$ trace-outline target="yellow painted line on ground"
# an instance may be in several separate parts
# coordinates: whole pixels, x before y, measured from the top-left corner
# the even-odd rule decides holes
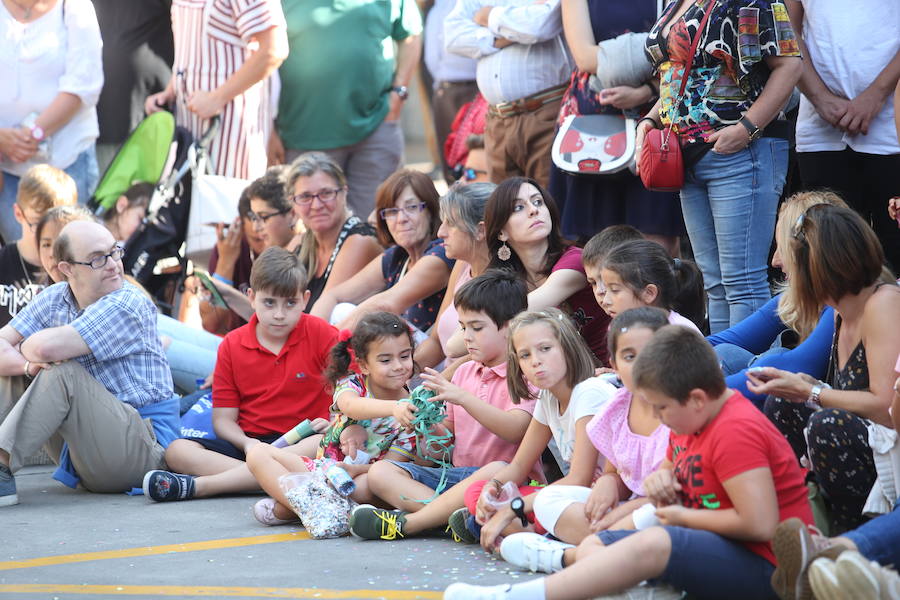
[[[0,562],[0,571],[101,560],[147,556],[247,546],[309,539],[310,535],[304,531],[284,534],[275,534],[236,538],[213,540],[156,546],[150,546],[116,550],[71,554]]]
[[[340,590],[309,588],[226,587],[184,586],[96,585],[46,584],[0,584],[0,594],[8,593],[27,594],[57,594],[125,596],[134,595],[145,596],[216,597],[284,598],[317,599],[366,599],[387,598],[397,600],[440,599],[443,592],[410,590],[371,590],[367,589],[349,590]]]

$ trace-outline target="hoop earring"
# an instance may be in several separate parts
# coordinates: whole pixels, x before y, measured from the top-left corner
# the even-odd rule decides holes
[[[506,261],[510,260],[511,256],[511,252],[510,248],[506,245],[505,241],[502,241],[502,245],[497,251],[497,257],[502,261]]]

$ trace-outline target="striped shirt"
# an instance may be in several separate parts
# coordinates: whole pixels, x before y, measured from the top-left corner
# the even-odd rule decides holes
[[[250,53],[250,43],[253,37],[274,27],[286,27],[280,2],[273,0],[174,0],[172,6],[172,25],[175,43],[175,59],[173,69],[176,99],[176,121],[199,137],[210,125],[187,109],[188,99],[195,90],[212,91],[221,85],[243,65]],[[264,80],[253,85],[226,105],[221,114],[221,127],[210,147],[210,161],[214,174],[253,180],[264,174],[266,167],[266,136],[273,118],[270,97],[270,85]]]
[[[85,308],[80,309],[67,283],[61,282],[47,288],[10,321],[10,326],[26,339],[40,330],[68,325],[76,330],[91,352],[74,358],[116,398],[136,408],[141,408],[170,399],[173,394],[169,365],[156,330],[157,311],[152,302],[136,287],[126,282],[123,287],[102,297]]]
[[[575,64],[562,36],[560,0],[549,0],[539,3],[528,0],[459,0],[446,19],[444,33],[448,51],[478,60],[476,77],[479,89],[489,103],[494,104],[521,99],[543,90],[567,83]],[[480,26],[472,20],[478,9],[488,5],[494,6],[488,20],[488,27]],[[496,48],[493,41],[497,36],[516,42],[502,49]]]

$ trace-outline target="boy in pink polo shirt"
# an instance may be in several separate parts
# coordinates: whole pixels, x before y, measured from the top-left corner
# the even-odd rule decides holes
[[[530,422],[535,401],[524,399],[515,404],[509,396],[506,382],[507,340],[507,322],[527,307],[527,291],[523,281],[508,271],[488,271],[465,284],[455,295],[454,300],[469,355],[472,360],[460,366],[449,381],[434,370],[428,368],[422,377],[428,387],[437,393],[435,399],[446,401],[447,417],[443,424],[455,437],[451,468],[428,467],[410,463],[383,461],[374,464],[369,471],[369,488],[384,501],[401,510],[393,511],[362,505],[355,509],[351,518],[351,533],[365,539],[394,539],[415,535],[432,528],[445,526],[451,513],[464,505],[465,490],[476,481],[488,479],[512,458]],[[427,505],[418,501],[430,498],[444,475],[447,490]],[[534,476],[542,478],[538,465]]]

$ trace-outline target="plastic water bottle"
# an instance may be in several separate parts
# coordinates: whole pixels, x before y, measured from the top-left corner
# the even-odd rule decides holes
[[[332,465],[325,471],[325,476],[336,490],[343,496],[349,496],[355,489],[355,484],[351,476],[342,468],[336,465]]]
[[[293,428],[274,441],[270,444],[275,447],[282,448],[295,444],[301,440],[314,434],[315,432],[309,420],[305,419],[299,423]]]

